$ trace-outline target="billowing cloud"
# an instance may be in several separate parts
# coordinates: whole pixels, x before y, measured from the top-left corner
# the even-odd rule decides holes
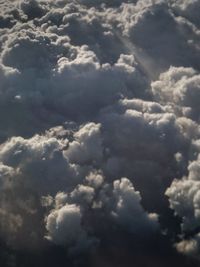
[[[199,250],[199,230],[200,208],[200,183],[199,174],[200,166],[199,155],[197,160],[191,162],[188,167],[188,176],[181,179],[183,180],[174,180],[170,187],[167,189],[166,194],[169,198],[170,206],[175,212],[179,216],[182,218],[182,224],[181,224],[183,235],[183,240],[177,244],[177,249],[181,252],[186,254],[198,256]],[[187,239],[187,234],[189,236]]]
[[[81,214],[80,209],[78,206],[74,205],[67,205],[67,204],[58,210],[54,211],[48,216],[47,221],[47,230],[49,231],[49,235],[48,238],[52,239],[56,244],[67,245],[71,247],[69,248],[73,251],[74,250],[78,251],[80,250],[87,249],[89,242],[86,238],[86,234],[82,228],[81,225]]]
[[[200,96],[199,91],[199,75],[194,69],[190,68],[176,68],[172,67],[166,72],[161,74],[160,79],[157,81],[153,82],[152,87],[153,93],[158,100],[164,103],[170,104],[174,108],[174,112],[182,113],[183,116],[193,118],[191,119],[199,121],[199,106],[198,104]]]
[[[7,259],[6,263],[2,261],[2,266],[9,267],[27,265],[25,261],[27,255],[43,252],[45,260],[55,257],[56,265],[98,266],[95,262],[104,266],[141,266],[132,257],[134,253],[138,255],[148,255],[146,260],[148,264],[164,266],[167,254],[162,254],[160,250],[167,251],[169,259],[177,266],[186,266],[187,262],[182,254],[199,258],[200,248],[200,178],[200,130],[199,126],[200,76],[200,30],[199,10],[200,5],[198,0],[116,0],[112,1],[104,0],[46,0],[9,0],[0,2],[0,243],[3,247],[2,257]],[[123,263],[113,261],[119,257],[123,259]],[[54,266],[53,260],[50,265]]]
[[[104,221],[105,226],[104,231],[109,232],[109,228],[113,226],[121,228],[125,231],[139,235],[146,235],[150,235],[158,231],[158,219],[156,214],[149,214],[144,211],[140,203],[141,201],[141,197],[139,192],[135,190],[131,182],[126,177],[119,180],[115,180],[112,185],[102,183],[104,178],[101,179],[101,174],[95,173],[91,173],[85,178],[86,185],[78,185],[71,193],[58,193],[55,198],[55,207],[46,218],[46,228],[48,232],[47,238],[51,240],[57,244],[61,244],[68,247],[70,253],[78,252],[82,252],[90,246],[96,246],[101,238],[99,231],[100,226],[98,222],[94,222],[96,217]],[[96,179],[101,180],[101,184],[97,187],[95,182],[91,183],[92,179],[94,182]],[[92,232],[94,236],[90,236]],[[117,234],[116,228],[114,231]]]

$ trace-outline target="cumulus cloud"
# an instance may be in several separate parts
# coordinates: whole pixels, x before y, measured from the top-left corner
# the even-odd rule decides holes
[[[177,14],[182,16],[188,19],[197,26],[199,26],[199,22],[200,23],[198,14],[200,7],[198,0],[192,1],[191,0],[187,1],[183,0],[178,0],[180,1],[171,1],[170,5],[171,4],[174,10]]]
[[[23,247],[36,242],[30,237],[34,235],[37,242],[41,237],[38,236],[42,217],[41,218],[42,211],[40,199],[43,195],[54,194],[58,191],[60,187],[73,185],[76,179],[80,179],[78,169],[74,166],[70,164],[63,154],[62,148],[66,143],[64,140],[63,143],[55,138],[48,138],[44,136],[35,136],[30,139],[24,139],[21,137],[14,137],[2,145],[1,150],[1,201],[2,219],[4,223],[1,229],[1,234],[5,235],[5,229],[13,224],[17,225],[8,231],[6,238],[11,244],[19,246],[21,242]],[[32,223],[33,217],[36,222],[31,231],[28,229]],[[18,224],[14,221],[18,219],[20,231],[15,230]]]
[[[101,138],[102,139],[100,131],[100,124],[98,124],[90,123],[81,128],[78,132],[76,132],[74,136],[75,140],[69,144],[69,148],[66,152],[66,156],[69,158],[70,162],[72,162],[82,164],[89,162],[98,161],[102,160],[103,154],[102,142]]]
[[[89,244],[89,240],[88,242],[86,238],[86,234],[84,231],[81,226],[81,214],[80,209],[78,206],[74,205],[67,205],[67,204],[61,208],[57,211],[52,212],[47,218],[47,223],[46,227],[49,232],[49,234],[48,238],[52,239],[56,244],[63,244],[69,246],[72,251],[75,250],[76,252],[80,250],[86,249]]]
[[[71,193],[58,193],[55,198],[55,207],[46,218],[46,228],[48,232],[47,238],[58,244],[64,245],[68,247],[69,253],[75,252],[83,252],[86,248],[97,245],[101,238],[99,231],[100,226],[98,222],[95,223],[95,217],[98,217],[107,224],[105,231],[109,231],[109,227],[115,225],[121,228],[125,231],[139,235],[143,235],[145,230],[146,235],[151,235],[158,230],[158,219],[156,214],[149,214],[142,209],[140,193],[136,191],[129,179],[123,178],[119,180],[115,180],[112,185],[107,184],[105,183],[99,184],[100,188],[96,187],[96,183],[91,184],[91,180],[99,180],[103,181],[102,175],[94,172],[89,174],[85,179],[86,185],[78,185]],[[92,232],[94,236],[90,236]],[[113,231],[117,234],[116,230]],[[92,209],[92,213],[89,211]]]
[[[113,187],[113,191],[114,197],[116,197],[117,198],[116,205],[113,211],[112,210],[112,215],[115,217],[119,224],[121,224],[126,227],[130,229],[130,231],[135,232],[149,230],[152,226],[152,229],[157,227],[157,215],[155,214],[148,214],[144,213],[144,212],[139,204],[141,200],[141,198],[139,192],[135,191],[132,185],[128,179],[124,178],[122,178],[120,182],[120,180],[114,181]],[[145,224],[150,225],[144,227]]]
[[[174,180],[170,187],[167,189],[166,194],[169,198],[170,206],[175,212],[179,216],[181,217],[182,221],[181,227],[183,236],[181,241],[177,245],[177,249],[181,252],[189,255],[193,255],[198,256],[199,250],[199,223],[200,209],[199,202],[200,198],[199,189],[200,185],[199,172],[200,165],[199,158],[199,154],[196,160],[189,163],[188,168],[188,176],[183,177],[181,180]],[[197,146],[198,148],[198,142],[196,142]]]
[[[167,103],[173,106],[175,106],[174,109],[182,113],[184,117],[189,117],[195,120],[199,121],[199,104],[198,106],[199,98],[199,75],[194,69],[190,68],[176,68],[172,67],[166,72],[161,74],[159,80],[152,83],[152,87],[153,93],[158,100],[164,103]]]
[[[113,1],[103,0],[55,0],[10,0],[0,2],[0,185],[0,242],[5,244],[5,256],[10,248],[17,253],[40,250],[48,251],[58,251],[67,255],[67,264],[87,265],[86,259],[103,258],[115,258],[123,248],[128,263],[131,253],[129,247],[133,247],[133,251],[146,254],[152,242],[158,242],[160,247],[169,249],[174,262],[179,261],[180,256],[171,250],[173,246],[183,254],[198,257],[200,249],[199,233],[200,203],[200,144],[199,112],[200,88],[199,42],[200,38],[199,1],[173,0],[117,0]],[[16,261],[16,267],[27,263]],[[103,261],[102,265],[114,266]],[[185,266],[184,257],[180,265]],[[142,243],[142,247],[138,248],[138,243]]]

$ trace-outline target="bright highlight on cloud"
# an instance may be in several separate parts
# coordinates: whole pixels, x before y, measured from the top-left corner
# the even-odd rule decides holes
[[[106,1],[76,0],[46,0],[0,1],[0,176],[0,241],[9,249],[22,253],[58,248],[66,253],[69,264],[84,266],[84,259],[89,255],[107,257],[107,248],[111,248],[115,258],[122,247],[127,259],[132,254],[130,247],[145,254],[155,241],[166,246],[177,259],[183,254],[190,258],[199,258],[200,252],[200,136],[199,118],[200,110],[200,35],[200,0],[191,1],[183,0],[123,0]],[[13,264],[8,261],[6,266],[19,266],[16,260]],[[136,247],[142,242],[142,248]]]

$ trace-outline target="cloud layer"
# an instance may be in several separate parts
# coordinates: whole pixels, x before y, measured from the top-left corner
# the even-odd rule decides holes
[[[199,258],[200,248],[200,130],[199,126],[200,76],[200,36],[199,1],[176,0],[127,0],[103,1],[79,0],[75,1],[61,0],[9,0],[0,2],[0,185],[0,238],[6,249],[27,253],[40,250],[63,249],[67,256],[67,262],[84,266],[85,257],[101,255],[106,258],[107,248],[113,248],[114,257],[121,248],[119,240],[123,239],[122,244],[127,258],[131,256],[130,245],[137,251],[146,253],[156,238],[161,247],[168,248],[174,261],[174,256],[179,261],[180,255],[173,251],[174,246],[181,253]],[[20,266],[16,259],[14,267]],[[143,248],[138,248],[138,243],[142,243]]]

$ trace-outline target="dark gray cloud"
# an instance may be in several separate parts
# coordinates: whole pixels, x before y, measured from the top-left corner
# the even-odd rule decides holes
[[[63,267],[63,262],[72,266],[97,266],[87,261],[101,257],[103,266],[131,266],[134,261],[130,259],[134,253],[155,255],[155,251],[162,259],[160,265],[167,259],[158,248],[168,251],[170,259],[179,266],[186,266],[186,260],[182,254],[199,259],[200,243],[199,232],[200,204],[199,156],[200,150],[199,106],[200,96],[200,63],[199,42],[200,38],[199,1],[147,0],[130,1],[52,0],[0,1],[0,183],[0,246],[4,246],[2,259],[7,258],[6,267],[27,265],[24,261],[30,253],[46,252],[45,260],[55,256],[55,262]],[[114,259],[119,256],[128,260],[114,264]],[[141,259],[134,266],[141,266]],[[33,266],[39,266],[38,260]],[[67,257],[59,262],[60,257]],[[152,259],[152,265],[157,266]]]

